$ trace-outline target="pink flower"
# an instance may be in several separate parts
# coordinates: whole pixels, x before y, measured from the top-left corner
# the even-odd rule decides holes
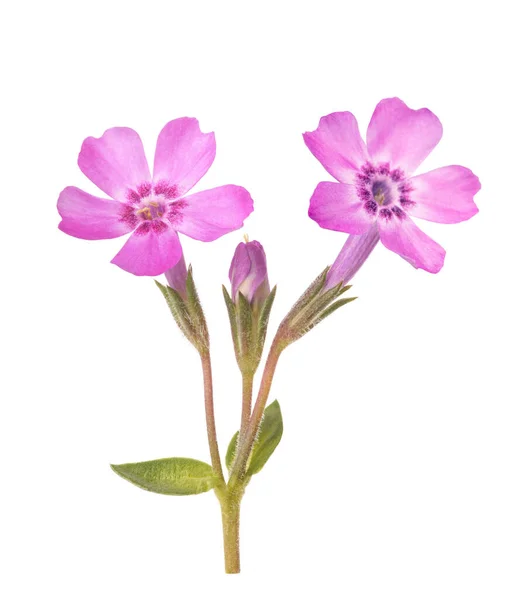
[[[411,217],[416,217],[440,223],[457,223],[468,219],[478,212],[473,197],[481,187],[478,178],[467,168],[460,166],[447,166],[413,177],[414,172],[442,138],[442,126],[438,118],[428,109],[412,110],[398,98],[383,99],[376,107],[368,127],[366,143],[362,140],[355,117],[349,112],[333,113],[322,118],[317,129],[303,135],[306,145],[329,173],[340,182],[320,182],[310,201],[309,216],[324,228],[351,234],[342,252],[340,264],[334,265],[329,273],[330,282],[340,283],[338,277],[351,278],[359,266],[360,257],[370,252],[379,238],[386,247],[403,257],[415,267],[436,273],[443,267],[445,250],[418,228]],[[364,245],[361,253],[357,249],[358,244]]]
[[[243,220],[253,211],[253,202],[246,189],[232,184],[185,196],[205,174],[214,160],[216,149],[214,133],[201,133],[197,119],[183,117],[169,122],[160,132],[157,143],[152,178],[139,135],[133,129],[120,127],[107,130],[101,138],[87,138],[83,143],[78,160],[79,167],[87,177],[112,199],[97,198],[75,187],[67,187],[61,192],[58,202],[58,210],[62,218],[59,228],[64,232],[75,237],[89,240],[114,238],[133,232],[112,262],[132,274],[154,276],[163,273],[178,263],[182,255],[179,232],[201,241],[212,241],[243,226]]]
[[[237,302],[240,291],[250,303],[259,304],[263,303],[270,293],[270,288],[268,278],[266,256],[262,246],[258,241],[252,241],[248,242],[246,237],[246,241],[238,244],[229,269],[229,276],[231,283],[232,298],[234,302]]]

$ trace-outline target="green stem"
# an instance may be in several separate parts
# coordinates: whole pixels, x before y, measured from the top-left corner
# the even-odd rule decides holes
[[[224,479],[220,456],[218,447],[215,421],[213,397],[212,369],[211,364],[210,351],[208,349],[200,353],[203,373],[205,409],[207,432],[209,446],[213,470],[222,483],[224,484]]]
[[[226,489],[218,497],[220,501],[222,516],[225,565],[225,570],[227,574],[235,574],[240,572],[240,541],[239,537],[240,523],[240,505],[243,492],[242,488],[230,490]]]
[[[257,435],[269,394],[276,367],[281,353],[287,344],[284,336],[284,332],[281,326],[277,332],[270,349],[264,370],[256,402],[245,433],[241,436],[236,457],[235,458],[229,483],[234,485],[237,480],[241,481],[244,479],[247,462]]]
[[[253,384],[254,374],[244,373],[242,375],[242,409],[241,416],[240,435],[244,435],[248,425],[251,414]]]

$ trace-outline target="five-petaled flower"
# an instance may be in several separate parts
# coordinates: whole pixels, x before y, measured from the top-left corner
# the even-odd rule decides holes
[[[413,177],[414,172],[442,138],[442,126],[438,118],[428,109],[412,110],[398,98],[383,99],[376,107],[368,127],[366,144],[361,137],[356,119],[350,112],[333,113],[321,119],[317,130],[303,134],[306,145],[323,166],[338,182],[320,182],[310,201],[309,214],[321,227],[351,234],[342,252],[341,263],[336,270],[334,265],[330,272],[334,284],[339,282],[338,277],[350,278],[361,260],[379,239],[389,249],[403,257],[415,267],[436,273],[443,267],[445,250],[416,226],[410,216],[440,223],[457,223],[470,218],[478,212],[473,197],[481,187],[478,178],[467,168],[460,166],[447,166]]]
[[[253,211],[253,201],[245,189],[235,185],[227,185],[185,196],[189,191],[205,174],[214,160],[216,149],[214,133],[201,133],[197,119],[184,117],[171,121],[160,132],[157,143],[152,178],[138,133],[129,128],[118,127],[107,130],[101,138],[87,138],[83,143],[78,161],[81,171],[111,199],[98,198],[75,187],[67,187],[61,192],[58,202],[58,210],[62,218],[59,228],[64,232],[78,238],[90,240],[116,238],[132,231],[132,235],[111,262],[136,275],[156,276],[163,273],[178,263],[182,255],[178,232],[206,243],[243,226],[243,220]]]

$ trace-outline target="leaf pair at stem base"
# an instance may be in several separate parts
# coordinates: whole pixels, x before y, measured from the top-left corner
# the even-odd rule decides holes
[[[181,496],[198,494],[206,492],[216,487],[219,481],[210,465],[197,459],[173,457],[136,463],[129,463],[118,465],[111,465],[112,470],[126,480],[145,490],[160,494]],[[247,477],[257,474],[266,463],[279,443],[283,432],[283,424],[279,402],[275,401],[266,408],[259,433],[251,454],[246,473]],[[228,447],[226,458],[226,467],[230,470],[236,453],[239,431],[233,437]]]

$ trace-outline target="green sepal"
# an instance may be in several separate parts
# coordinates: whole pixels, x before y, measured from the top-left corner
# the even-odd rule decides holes
[[[192,265],[190,265],[188,269],[188,273],[186,281],[187,305],[194,327],[194,331],[197,343],[198,350],[209,348],[209,337],[207,324],[193,277]]]
[[[225,458],[225,463],[229,471],[231,470],[234,460],[236,453],[238,443],[239,435],[239,430],[233,436],[228,446]]]
[[[226,288],[222,286],[224,300],[227,308],[235,354],[238,365],[243,374],[254,374],[260,362],[266,337],[269,318],[276,293],[276,285],[261,305],[252,303],[240,292],[235,303]]]
[[[239,360],[240,368],[245,369],[245,362],[250,359],[254,363],[254,347],[253,340],[254,336],[253,325],[253,312],[250,304],[246,297],[239,291],[236,303],[236,311],[239,346]]]
[[[257,337],[256,342],[257,358],[259,363],[262,354],[268,327],[269,319],[273,303],[276,295],[277,287],[275,285],[266,299],[262,307],[258,320]]]
[[[330,267],[326,267],[316,279],[312,282],[299,299],[293,306],[286,317],[284,321],[288,322],[305,308],[319,293],[325,285],[326,277]]]
[[[196,342],[194,335],[193,327],[186,303],[176,291],[169,286],[164,285],[155,280],[157,286],[163,295],[166,301],[172,315],[175,321],[187,339],[195,346]]]
[[[227,309],[233,341],[235,352],[238,356],[238,334],[236,318],[236,308],[234,303],[230,295],[224,285],[222,285],[222,290],[224,299]]]
[[[330,315],[334,312],[339,308],[357,299],[357,297],[351,297],[349,298],[345,298],[338,300],[332,304],[319,315],[317,322],[319,322]]]
[[[259,431],[248,462],[248,467],[246,471],[246,476],[251,476],[257,474],[264,466],[280,442],[283,432],[283,423],[279,402],[276,400],[265,408]],[[227,449],[225,460],[227,468],[231,470],[237,451],[239,432],[236,432],[232,438]]]
[[[212,467],[208,464],[194,459],[186,458],[166,458],[137,463],[130,463],[118,465],[110,465],[114,472],[126,480],[143,489],[156,493],[168,495],[192,495],[207,492],[215,486],[216,480]]]

